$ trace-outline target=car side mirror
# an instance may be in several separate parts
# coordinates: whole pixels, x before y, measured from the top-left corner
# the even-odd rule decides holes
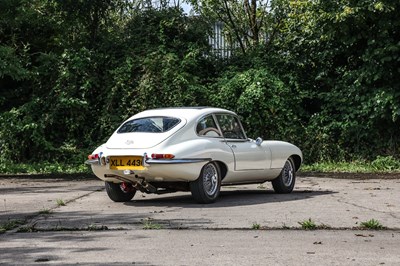
[[[263,140],[261,137],[258,137],[255,141],[257,146],[260,146],[262,144]]]

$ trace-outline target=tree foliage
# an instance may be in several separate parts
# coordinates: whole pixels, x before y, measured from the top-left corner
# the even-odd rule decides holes
[[[206,56],[209,50],[207,40],[206,27],[201,20],[184,16],[181,10],[174,8],[159,9],[147,8],[139,12],[131,7],[126,1],[59,1],[22,1],[7,1],[8,7],[0,10],[6,14],[11,13],[23,22],[28,14],[31,21],[26,27],[47,29],[36,36],[26,36],[22,31],[31,32],[20,25],[15,31],[12,20],[2,15],[2,21],[0,54],[3,58],[0,70],[2,112],[0,119],[2,127],[0,134],[1,160],[18,162],[35,161],[54,161],[81,162],[84,154],[106,139],[120,122],[138,111],[161,106],[193,105],[205,97],[203,82],[212,66]],[[122,13],[125,18],[117,16]]]
[[[279,38],[275,44],[275,50],[285,68],[281,68],[284,72],[295,74],[302,93],[306,95],[303,100],[304,108],[307,112],[305,119],[308,133],[316,137],[318,141],[310,146],[309,150],[313,152],[313,157],[322,159],[339,158],[347,158],[356,154],[362,157],[372,157],[378,154],[397,154],[399,150],[399,140],[397,132],[400,125],[399,115],[400,101],[399,87],[400,37],[398,30],[400,23],[397,15],[400,5],[398,1],[359,1],[342,0],[338,1],[321,1],[287,2],[283,5],[288,17],[280,29]]]
[[[192,4],[197,15],[188,16],[180,9],[182,1],[112,0],[103,1],[13,0],[0,0],[0,162],[38,162],[42,161],[82,163],[85,154],[104,141],[123,120],[135,113],[150,108],[169,106],[218,106],[236,111],[241,116],[250,136],[288,140],[301,147],[308,162],[361,158],[373,160],[379,156],[399,157],[400,99],[400,35],[399,2],[388,0],[340,0],[332,1],[246,0],[238,1],[190,0],[184,1]],[[211,52],[207,39],[216,20],[224,22],[227,38],[233,48],[239,47],[231,58],[217,58]]]
[[[270,8],[270,1],[258,0],[243,0],[239,1],[225,0],[189,0],[196,12],[208,19],[210,25],[216,22],[223,22],[226,40],[232,48],[239,47],[242,54],[253,47],[266,42],[268,27],[264,26],[267,24],[269,17],[268,9]]]

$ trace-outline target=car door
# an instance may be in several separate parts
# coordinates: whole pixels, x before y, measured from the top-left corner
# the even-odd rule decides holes
[[[247,138],[239,119],[235,116],[231,114],[215,114],[216,118],[218,122],[220,129],[225,139],[226,144],[230,147],[234,155],[235,165],[235,171],[256,170],[260,170],[269,169],[271,164],[271,155],[269,151],[260,145],[257,145],[255,141]]]

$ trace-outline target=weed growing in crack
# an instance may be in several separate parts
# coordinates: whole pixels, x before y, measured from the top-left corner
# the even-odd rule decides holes
[[[157,230],[162,229],[162,225],[155,223],[154,223],[151,221],[147,219],[143,221],[143,229],[148,230]]]
[[[314,221],[310,220],[312,219],[310,218],[307,220],[303,220],[305,221],[298,222],[301,226],[302,229],[309,230],[314,230],[318,227],[317,226]]]
[[[103,225],[100,225],[90,224],[87,228],[88,231],[99,231],[108,230],[108,227]]]
[[[35,229],[36,224],[34,224],[25,226],[19,228],[17,232],[22,233],[38,232],[37,231],[36,227]]]
[[[255,222],[252,224],[252,229],[255,230],[259,230],[261,228],[260,224],[259,224]]]
[[[4,233],[9,230],[11,230],[15,228],[24,223],[22,220],[9,220],[9,221],[3,224],[0,224],[0,234]]]
[[[360,227],[363,228],[367,229],[380,230],[385,228],[379,221],[374,219],[370,219],[370,220],[363,222],[361,222]]]
[[[52,212],[52,210],[50,209],[45,208],[41,210],[40,209],[39,214],[46,215],[53,213]]]
[[[64,206],[67,204],[61,199],[57,199],[56,202],[58,206]]]

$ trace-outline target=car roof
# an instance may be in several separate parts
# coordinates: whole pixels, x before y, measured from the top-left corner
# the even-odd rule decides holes
[[[236,114],[233,112],[225,109],[212,107],[167,107],[169,108],[164,108],[152,109],[141,112],[130,118],[136,118],[154,116],[170,116],[174,117],[183,118],[190,121],[190,120],[195,119],[201,116],[212,113],[227,113]]]

